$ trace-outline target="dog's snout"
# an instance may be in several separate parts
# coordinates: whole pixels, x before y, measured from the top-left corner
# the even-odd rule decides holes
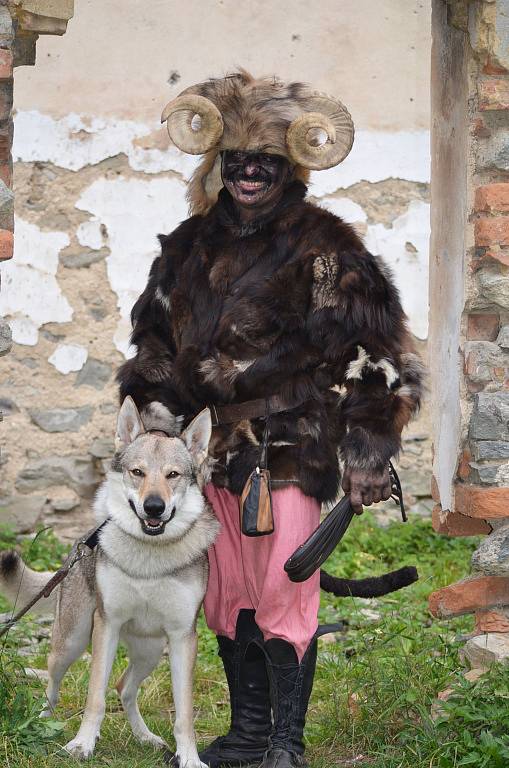
[[[143,506],[145,512],[152,517],[160,517],[165,510],[165,504],[164,500],[160,497],[156,495],[149,495],[145,500]]]

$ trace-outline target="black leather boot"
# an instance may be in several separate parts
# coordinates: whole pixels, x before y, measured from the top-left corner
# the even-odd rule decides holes
[[[236,628],[236,636],[234,640],[218,635],[219,654],[223,662],[229,689],[231,708],[231,724],[228,733],[215,739],[210,745],[199,754],[201,761],[212,768],[220,768],[224,766],[240,767],[259,763],[268,747],[268,740],[272,727],[269,681],[264,653],[260,646],[252,641],[263,642],[262,635],[254,619],[255,611],[244,609],[239,612]]]
[[[313,639],[299,665],[295,648],[289,643],[280,639],[271,639],[265,643],[269,675],[274,721],[273,729],[270,738],[270,745],[259,768],[302,768],[308,765],[304,758],[303,732],[308,704],[312,689],[316,664],[317,650],[317,639]]]

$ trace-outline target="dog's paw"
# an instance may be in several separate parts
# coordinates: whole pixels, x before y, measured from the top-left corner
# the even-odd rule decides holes
[[[201,762],[199,758],[197,753],[185,754],[178,754],[177,752],[176,758],[178,762],[175,764],[180,768],[209,768]]]
[[[201,762],[197,754],[193,755],[180,755],[177,753],[173,753],[169,751],[166,751],[163,757],[165,763],[172,768],[208,768],[210,767]]]
[[[148,744],[152,746],[157,749],[169,749],[167,744],[161,737],[151,732],[141,734],[135,734],[135,737],[139,743]]]
[[[76,759],[81,760],[85,760],[92,756],[94,749],[94,743],[90,744],[77,739],[73,739],[64,746],[64,750],[70,755]]]

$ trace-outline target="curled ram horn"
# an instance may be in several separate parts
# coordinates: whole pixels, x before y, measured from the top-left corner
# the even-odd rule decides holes
[[[220,111],[210,99],[196,94],[185,94],[178,97],[167,104],[162,113],[161,122],[166,122],[169,135],[175,145],[183,151],[189,154],[203,154],[215,146],[219,141],[223,133],[223,121]]]
[[[354,134],[354,127],[352,119],[347,109],[341,102],[326,95],[314,92],[306,102],[307,111],[293,121],[287,129],[286,140],[289,153],[294,162],[310,170],[321,170],[334,167],[344,160],[350,151],[353,144]]]

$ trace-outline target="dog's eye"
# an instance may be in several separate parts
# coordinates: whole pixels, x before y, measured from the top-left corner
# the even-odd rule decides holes
[[[144,477],[145,475],[143,471],[142,470],[138,468],[133,468],[135,469],[130,470],[132,474],[138,477]]]
[[[173,479],[180,476],[180,474],[176,471],[170,471],[166,476],[167,479]]]

